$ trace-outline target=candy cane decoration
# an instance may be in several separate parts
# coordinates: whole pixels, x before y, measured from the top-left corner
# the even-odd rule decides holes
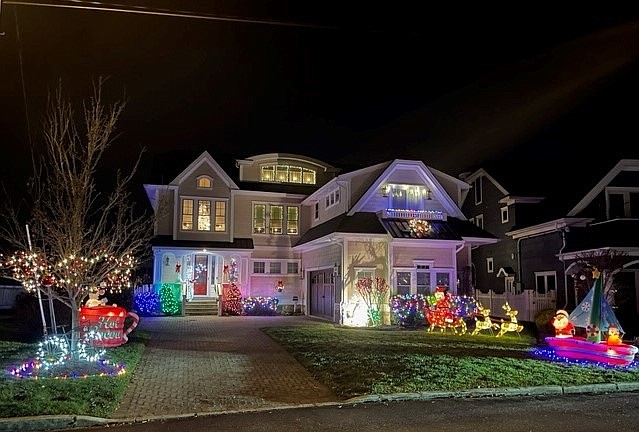
[[[123,338],[125,344],[128,340],[128,336],[127,335],[131,333],[137,326],[139,322],[139,317],[136,313],[129,311],[126,315],[132,318],[133,318],[133,322],[123,333]]]

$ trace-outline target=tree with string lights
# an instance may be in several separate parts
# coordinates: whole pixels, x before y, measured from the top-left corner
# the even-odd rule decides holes
[[[78,329],[80,322],[80,311],[89,293],[104,290],[117,292],[130,286],[132,273],[138,264],[138,257],[148,250],[148,243],[153,233],[154,217],[136,212],[128,189],[139,164],[142,152],[134,163],[124,174],[118,170],[114,175],[114,186],[105,193],[99,192],[96,177],[104,155],[114,140],[117,122],[126,104],[123,99],[109,105],[103,101],[102,92],[105,79],[101,77],[93,83],[93,95],[82,104],[83,123],[78,120],[72,104],[63,94],[61,83],[50,98],[43,124],[44,145],[32,149],[33,170],[19,203],[11,202],[1,209],[0,236],[15,252],[0,257],[0,265],[3,272],[17,279],[31,292],[39,296],[43,293],[69,307],[71,311],[71,329]],[[79,336],[73,332],[72,347]]]

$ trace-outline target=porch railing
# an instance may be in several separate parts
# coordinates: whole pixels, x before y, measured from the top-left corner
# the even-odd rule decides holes
[[[485,294],[476,289],[475,298],[483,307],[491,309],[491,316],[504,318],[508,318],[502,306],[507,302],[513,310],[518,310],[517,320],[533,322],[537,312],[546,309],[552,309],[556,308],[556,291],[550,291],[546,294],[539,294],[532,290],[525,290],[520,294],[507,293],[497,294],[491,291]]]

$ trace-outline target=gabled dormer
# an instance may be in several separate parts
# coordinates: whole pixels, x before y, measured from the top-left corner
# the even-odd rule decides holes
[[[622,159],[568,212],[568,217],[592,217],[595,222],[599,222],[616,219],[639,219],[639,159]]]
[[[156,231],[157,235],[172,235],[172,239],[206,240],[227,241],[232,239],[232,230],[230,217],[231,199],[231,191],[239,188],[206,150],[167,185],[158,185],[148,184],[144,185],[148,197],[155,212],[161,212]]]

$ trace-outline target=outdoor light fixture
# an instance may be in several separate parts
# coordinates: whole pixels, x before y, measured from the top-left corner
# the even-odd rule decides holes
[[[382,196],[387,197],[389,193],[390,187],[389,185],[383,185],[381,189]]]

